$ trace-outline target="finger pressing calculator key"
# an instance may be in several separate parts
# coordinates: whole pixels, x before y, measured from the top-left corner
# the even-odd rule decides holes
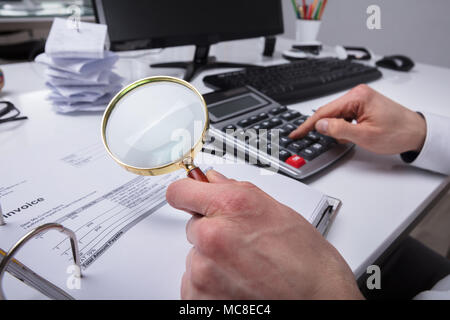
[[[210,119],[210,134],[214,141],[204,149],[219,148],[225,149],[224,145],[230,147],[225,150],[234,150],[234,155],[244,154],[243,160],[247,161],[264,158],[264,163],[268,162],[269,168],[301,180],[323,170],[342,157],[353,148],[353,144],[340,144],[332,138],[323,135],[315,131],[309,132],[305,137],[297,139],[289,139],[288,135],[305,122],[308,116],[298,111],[279,104],[251,87],[243,87],[229,92],[225,91],[219,91],[204,95],[208,108]],[[256,162],[251,164],[259,165]]]

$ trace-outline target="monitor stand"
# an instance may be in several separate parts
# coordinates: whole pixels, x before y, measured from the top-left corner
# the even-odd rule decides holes
[[[152,64],[151,67],[160,68],[179,68],[186,69],[186,71],[183,79],[187,81],[191,81],[197,74],[205,70],[217,68],[239,68],[258,67],[257,65],[249,64],[232,63],[224,62],[218,62],[215,57],[209,57],[210,45],[206,46],[196,46],[194,57],[193,61],[187,62],[178,62],[164,63]]]

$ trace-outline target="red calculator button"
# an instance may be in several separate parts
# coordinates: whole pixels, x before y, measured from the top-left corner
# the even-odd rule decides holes
[[[286,163],[298,169],[299,168],[306,164],[306,163],[305,159],[297,155],[294,155],[292,156],[286,160]]]

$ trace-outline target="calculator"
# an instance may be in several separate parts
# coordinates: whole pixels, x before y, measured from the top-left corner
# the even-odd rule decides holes
[[[305,137],[295,140],[290,139],[288,135],[306,120],[308,116],[278,103],[250,86],[214,92],[204,95],[208,108],[210,120],[210,127],[208,140],[203,150],[221,156],[227,154],[240,158],[249,163],[278,172],[299,180],[307,178],[323,170],[341,158],[355,146],[351,143],[341,144],[334,139],[314,131],[309,132]]]

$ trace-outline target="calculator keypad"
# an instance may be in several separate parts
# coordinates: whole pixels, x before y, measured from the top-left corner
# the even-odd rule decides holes
[[[228,133],[230,132],[226,130],[235,130],[233,134],[234,136],[250,145],[256,146],[261,151],[267,152],[267,154],[273,156],[272,152],[275,148],[279,160],[288,164],[297,169],[303,166],[331,148],[337,143],[333,138],[325,136],[315,131],[309,132],[305,137],[295,140],[288,138],[289,134],[306,121],[308,117],[303,115],[299,112],[291,110],[284,106],[278,106],[260,114],[251,116],[234,124],[228,124],[222,130]],[[274,145],[274,139],[276,140]]]

